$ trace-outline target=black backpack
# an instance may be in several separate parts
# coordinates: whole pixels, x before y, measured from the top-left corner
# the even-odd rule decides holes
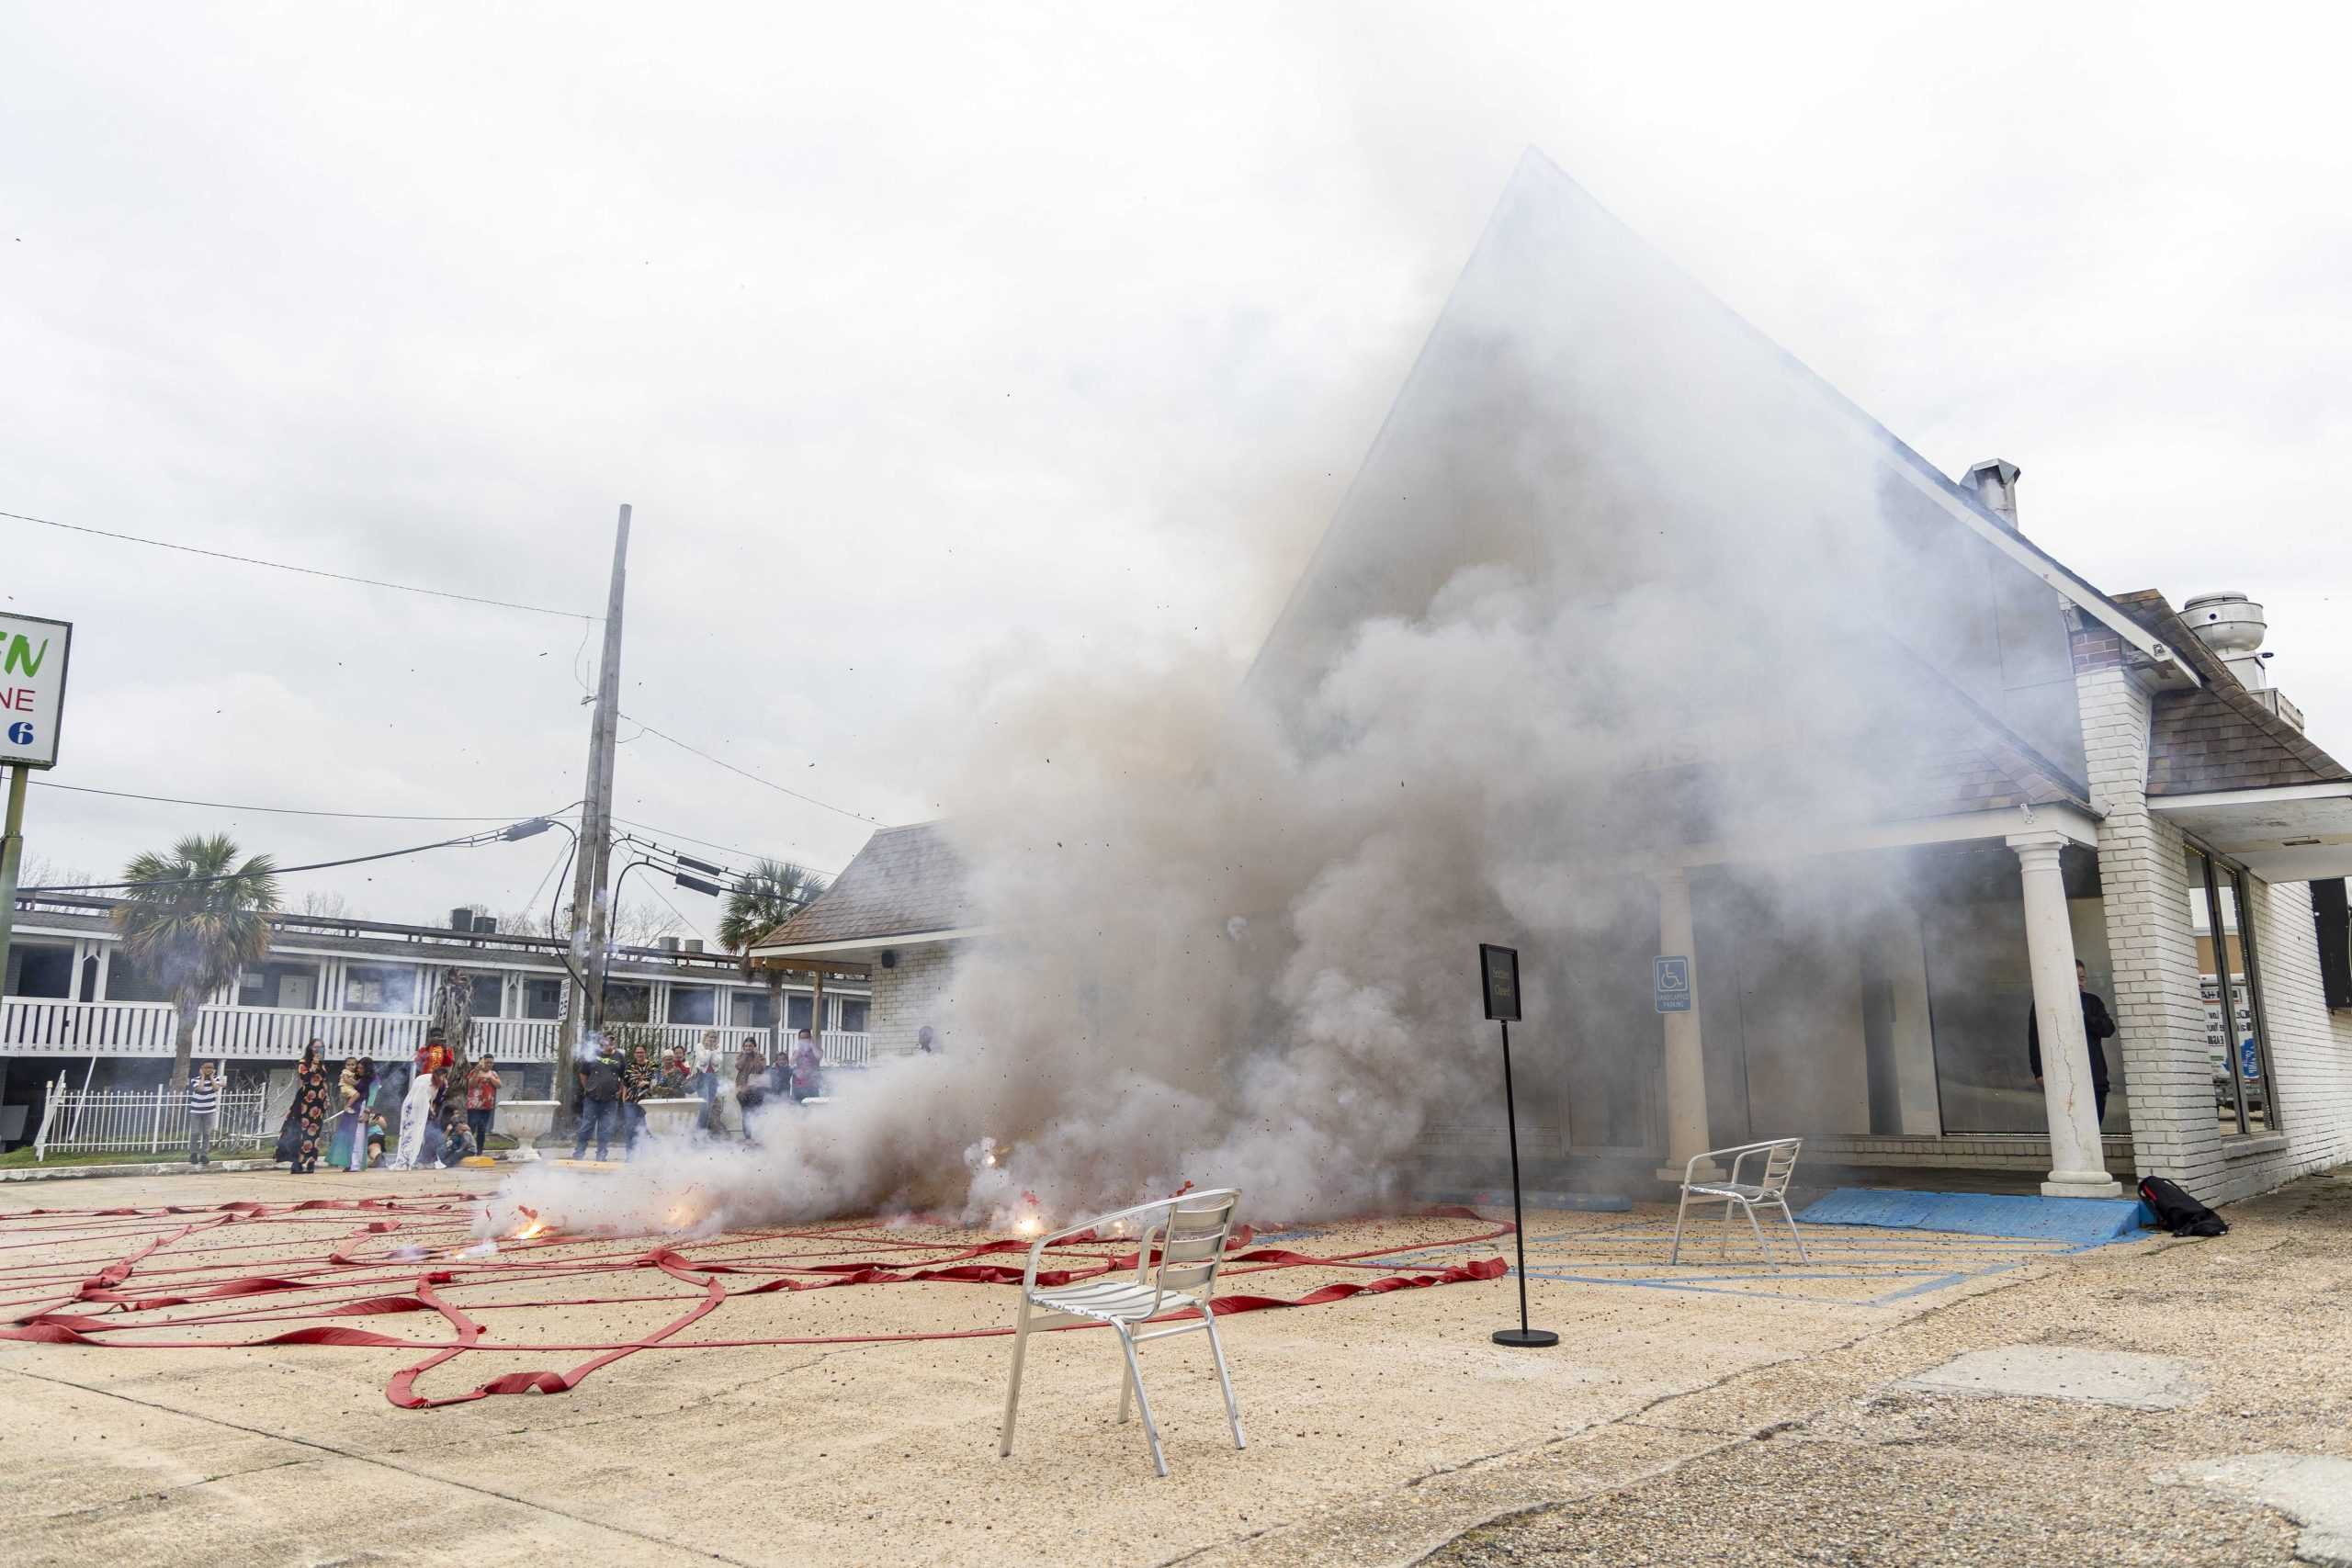
[[[2211,1237],[2228,1234],[2229,1224],[2178,1185],[2162,1177],[2147,1176],[2142,1179],[2137,1189],[2141,1199],[2154,1213],[2156,1225],[2177,1236]]]

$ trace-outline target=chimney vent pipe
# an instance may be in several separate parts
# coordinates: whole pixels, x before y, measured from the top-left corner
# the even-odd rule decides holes
[[[1990,458],[1974,463],[1967,471],[1967,481],[1984,505],[2013,531],[2018,529],[2016,487],[2022,471],[2018,466],[2004,459]]]

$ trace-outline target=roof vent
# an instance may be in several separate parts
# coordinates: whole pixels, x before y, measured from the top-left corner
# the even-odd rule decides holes
[[[2018,466],[2004,459],[1990,458],[1974,463],[1967,471],[1967,481],[1984,505],[2013,531],[2019,528],[2015,488],[2022,471]]]
[[[2267,684],[2258,651],[2267,631],[2263,606],[2238,592],[2220,592],[2188,598],[2181,615],[2249,691],[2260,691]]]
[[[684,951],[689,953],[702,953],[705,950],[705,944],[703,940],[699,938],[690,938],[684,941]]]

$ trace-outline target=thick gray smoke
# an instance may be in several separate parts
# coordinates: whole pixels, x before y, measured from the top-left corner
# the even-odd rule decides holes
[[[1654,872],[1723,843],[1793,855],[1840,820],[1895,814],[1952,724],[1986,713],[2027,734],[2062,731],[1973,628],[2000,592],[1976,542],[1894,468],[1913,459],[1608,218],[1549,165],[1532,158],[1513,182],[1320,550],[1252,670],[1176,658],[1025,672],[976,704],[946,827],[966,862],[978,939],[961,950],[944,1054],[837,1076],[837,1104],[771,1122],[759,1149],[664,1149],[609,1181],[534,1170],[507,1192],[563,1222],[639,1229],[923,1207],[1002,1223],[1035,1203],[1054,1219],[1198,1184],[1242,1186],[1259,1216],[1320,1216],[1394,1202],[1426,1167],[1431,1127],[1495,1100],[1498,1068],[1476,991],[1475,944],[1504,940],[1524,950],[1537,1120],[1571,1060],[1622,1061],[1630,1083],[1657,1054],[1657,1032],[1623,1037],[1598,987],[1647,990],[1648,968],[1599,975],[1580,954],[1657,951]],[[1802,924],[1868,906],[1822,874],[1750,879],[1771,920]],[[984,1136],[1005,1151],[993,1167],[970,1157]]]

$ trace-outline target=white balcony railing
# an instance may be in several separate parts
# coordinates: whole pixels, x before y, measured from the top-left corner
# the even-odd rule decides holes
[[[208,1005],[199,1010],[194,1056],[234,1060],[295,1060],[310,1040],[318,1039],[330,1058],[361,1055],[379,1061],[406,1060],[423,1044],[430,1020],[424,1015]],[[40,1056],[172,1056],[177,1022],[170,1003],[126,1001],[84,1002],[9,997],[0,1006],[0,1054]],[[527,1063],[552,1059],[559,1024],[553,1020],[476,1019],[472,1023],[475,1054]]]
[[[332,1059],[359,1054],[378,1061],[406,1060],[423,1044],[430,1021],[425,1015],[210,1005],[200,1009],[193,1055],[216,1059],[292,1061],[315,1038]],[[11,997],[0,1002],[0,1055],[38,1056],[170,1057],[175,1049],[176,1018],[169,1003],[129,1001],[85,1002]],[[504,1062],[534,1063],[552,1061],[561,1024],[553,1020],[475,1018],[472,1021],[472,1053]],[[698,1050],[705,1034],[714,1032],[729,1056],[748,1039],[766,1050],[770,1032],[764,1028],[670,1024],[628,1026],[634,1036],[650,1037],[658,1049]],[[874,1060],[869,1032],[827,1031],[820,1037],[825,1064],[834,1067],[865,1067]]]

